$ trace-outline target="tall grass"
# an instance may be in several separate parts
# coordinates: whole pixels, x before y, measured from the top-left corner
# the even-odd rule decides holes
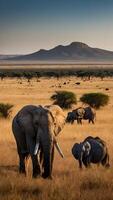
[[[98,79],[93,82],[82,82],[80,86],[76,86],[75,90],[75,79],[72,77],[69,85],[63,85],[64,81],[64,78],[58,80],[54,79],[40,79],[39,84],[34,78],[32,81],[32,86],[28,86],[25,80],[23,84],[18,86],[18,83],[16,79],[5,79],[5,81],[1,81],[0,88],[1,91],[0,102],[10,103],[16,105],[14,106],[12,116],[14,116],[20,108],[26,104],[39,104],[46,105],[51,103],[50,97],[54,92],[54,87],[50,86],[61,84],[64,90],[68,90],[74,92],[76,91],[78,98],[83,94],[93,91],[96,92],[104,92],[106,87],[110,87],[110,91],[106,91],[106,94],[109,94],[110,98],[109,104],[105,107],[97,111],[96,123],[94,125],[90,124],[90,126],[87,121],[83,121],[83,125],[77,125],[76,122],[72,125],[68,124],[67,123],[58,138],[59,143],[65,156],[64,160],[60,156],[55,149],[55,157],[53,171],[53,180],[44,180],[41,178],[36,179],[32,179],[32,166],[30,161],[28,177],[24,177],[18,173],[18,158],[15,141],[12,133],[11,128],[12,118],[8,119],[0,119],[0,200],[46,200],[113,200],[113,158],[112,154],[113,150],[113,91],[112,80],[108,79],[102,82]],[[87,169],[79,170],[78,163],[71,154],[71,149],[74,143],[82,141],[87,135],[98,136],[105,140],[107,144],[110,156],[110,169],[106,170],[102,166],[92,165],[91,169]],[[67,77],[66,81],[69,79]]]

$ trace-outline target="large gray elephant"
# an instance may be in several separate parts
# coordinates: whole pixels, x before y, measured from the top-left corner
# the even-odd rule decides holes
[[[31,156],[33,168],[33,177],[36,177],[42,173],[42,177],[44,178],[51,177],[52,173],[52,166],[54,154],[54,147],[55,145],[57,149],[63,158],[63,154],[56,140],[56,137],[62,129],[65,123],[65,117],[64,113],[60,107],[55,105],[47,106],[46,107],[31,105],[27,105],[20,110],[13,119],[12,126],[13,133],[16,140],[17,148],[19,156],[19,169],[20,173],[27,173],[27,168],[28,160],[29,156]],[[39,158],[38,160],[38,155],[41,159],[43,155],[43,172],[41,172]]]
[[[94,122],[96,114],[92,108],[91,107],[87,107],[83,108],[84,107],[80,107],[76,109],[71,112],[68,113],[66,120],[66,122],[71,123],[73,124],[76,119],[78,124],[82,124],[82,119],[87,120],[89,120],[89,124],[91,121],[94,125]]]
[[[82,168],[82,164],[84,164],[85,167],[89,167],[91,163],[96,163],[94,164],[101,163],[103,166],[108,167],[110,166],[109,161],[109,157],[108,150],[106,144],[103,140],[98,137],[95,138],[91,136],[90,136],[88,137],[82,142],[80,144],[76,143],[74,145],[72,148],[72,153],[75,159],[77,159],[79,162],[79,167]]]

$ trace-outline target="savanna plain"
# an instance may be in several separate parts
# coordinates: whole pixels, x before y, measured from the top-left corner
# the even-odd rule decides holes
[[[0,102],[14,104],[11,115],[9,119],[4,119],[0,118],[0,200],[71,200],[113,200],[113,78],[105,78],[102,80],[99,78],[94,78],[88,81],[84,81],[79,78],[74,77],[50,78],[39,78],[38,81],[34,77],[29,83],[26,79],[6,78],[0,81]],[[55,154],[53,170],[53,180],[45,180],[41,178],[32,179],[31,165],[31,161],[30,161],[28,178],[18,174],[18,158],[15,141],[11,130],[12,120],[14,116],[23,106],[29,104],[42,105],[46,105],[54,103],[50,99],[51,95],[58,90],[65,90],[74,92],[77,96],[78,104],[72,107],[75,108],[82,105],[79,100],[80,96],[85,93],[92,92],[102,92],[109,95],[110,100],[108,105],[96,111],[96,120],[95,124],[88,124],[88,121],[83,121],[83,125],[79,125],[75,122],[73,125],[67,124],[59,135],[57,139],[66,158],[62,159],[55,149]],[[78,167],[78,163],[71,154],[71,148],[75,142],[79,142],[89,135],[98,136],[105,140],[108,147],[110,158],[110,168],[106,169],[101,166],[94,165],[89,169],[80,170]],[[80,82],[80,85],[76,85],[76,82]],[[65,111],[66,114],[69,111]]]

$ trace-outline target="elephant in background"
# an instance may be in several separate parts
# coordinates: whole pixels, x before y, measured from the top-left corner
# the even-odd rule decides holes
[[[74,145],[72,148],[72,153],[75,159],[77,159],[79,162],[79,167],[82,168],[82,164],[84,164],[85,167],[90,167],[91,163],[99,164],[100,162],[105,168],[106,166],[106,168],[110,166],[109,161],[109,157],[108,150],[106,144],[101,138],[97,137],[93,138],[95,137],[90,136],[88,137],[82,142],[80,144],[76,143]]]
[[[73,124],[76,119],[78,124],[82,124],[82,119],[87,120],[89,120],[89,124],[91,121],[94,125],[94,122],[96,114],[92,108],[91,107],[87,107],[83,108],[84,107],[80,107],[74,110],[71,111],[73,112],[69,112],[66,119],[66,122],[71,123]]]
[[[56,140],[56,137],[62,129],[65,123],[65,116],[63,111],[60,107],[56,105],[47,106],[45,107],[32,105],[28,105],[24,107],[16,114],[16,115],[13,120],[12,125],[12,130],[16,141],[18,154],[19,156],[19,172],[22,173],[27,174],[27,171],[28,159],[30,155],[31,157],[33,169],[33,177],[36,177],[41,174],[43,178],[51,177],[52,175],[52,167],[54,155],[54,145],[63,158],[63,154]],[[41,173],[41,169],[40,162],[38,158],[39,156],[41,161],[42,159],[43,161],[43,170]]]

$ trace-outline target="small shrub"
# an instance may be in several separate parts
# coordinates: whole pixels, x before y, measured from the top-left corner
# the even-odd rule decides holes
[[[9,117],[9,116],[11,112],[11,107],[12,109],[13,105],[9,104],[0,103],[0,117],[6,118]]]
[[[80,99],[80,101],[87,104],[96,109],[98,109],[103,106],[107,105],[109,101],[109,96],[105,94],[101,93],[86,93],[88,94],[84,94]]]
[[[50,97],[52,98],[50,99],[54,100],[54,104],[56,104],[60,106],[62,108],[67,108],[65,109],[71,108],[72,105],[77,103],[76,96],[73,92],[65,91],[56,91],[56,93]]]

